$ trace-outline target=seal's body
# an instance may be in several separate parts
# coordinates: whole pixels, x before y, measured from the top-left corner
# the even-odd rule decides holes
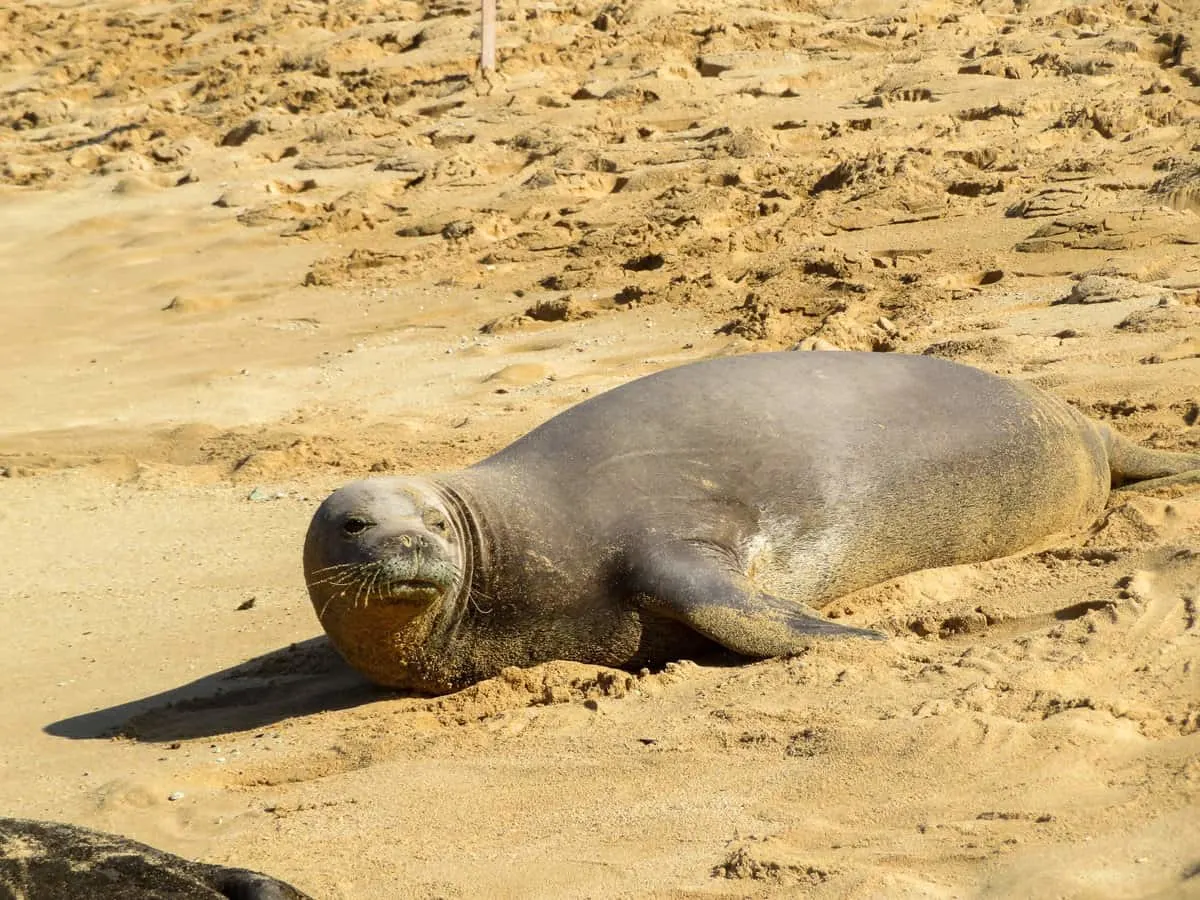
[[[758,354],[705,361],[649,375],[566,410],[496,454],[463,471],[423,478],[379,478],[353,483],[332,494],[316,513],[306,541],[305,568],[313,603],[335,646],[369,678],[388,685],[442,693],[503,669],[558,658],[636,668],[702,652],[716,644],[757,659],[797,651],[811,635],[879,637],[877,633],[832,623],[805,608],[917,569],[978,561],[1011,554],[1088,524],[1102,508],[1114,479],[1158,477],[1200,467],[1200,457],[1139,449],[1047,393],[961,365],[925,357],[847,352]]]
[[[125,838],[62,824],[0,817],[0,896],[38,900],[245,900],[309,900],[306,895],[284,883],[255,872],[189,861]]]

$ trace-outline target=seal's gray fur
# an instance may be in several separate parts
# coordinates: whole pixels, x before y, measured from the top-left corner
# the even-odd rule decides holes
[[[795,652],[813,635],[876,637],[880,635],[819,618],[809,607],[914,570],[984,560],[1026,550],[1092,522],[1116,482],[1173,477],[1200,468],[1200,456],[1140,449],[1047,393],[965,366],[927,357],[846,352],[754,354],[690,364],[642,378],[570,408],[492,456],[465,470],[422,478],[378,478],[353,483],[332,494],[314,515],[305,546],[306,579],[322,624],[348,661],[379,683],[440,693],[516,666],[557,658],[628,667],[659,663],[719,646],[757,658]]]

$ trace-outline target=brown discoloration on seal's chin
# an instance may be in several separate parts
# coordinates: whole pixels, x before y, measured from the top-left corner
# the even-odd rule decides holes
[[[438,673],[439,665],[426,659],[426,650],[443,599],[439,598],[420,607],[403,604],[381,604],[365,609],[344,609],[324,620],[323,624],[332,642],[349,664],[382,686],[440,693],[451,688]]]

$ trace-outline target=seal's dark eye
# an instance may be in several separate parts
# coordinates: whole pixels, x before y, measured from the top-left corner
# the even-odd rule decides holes
[[[449,526],[444,516],[436,510],[428,509],[423,512],[422,518],[425,526],[436,533],[443,535],[447,534],[449,530]]]
[[[343,524],[343,530],[346,535],[356,535],[368,529],[373,523],[365,518],[354,516],[348,516]]]

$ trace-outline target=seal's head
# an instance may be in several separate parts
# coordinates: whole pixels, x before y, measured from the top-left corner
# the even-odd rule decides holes
[[[414,681],[412,666],[419,661],[421,647],[432,631],[456,619],[469,588],[472,553],[466,521],[453,495],[431,481],[413,478],[377,478],[353,482],[332,493],[318,508],[309,527],[304,548],[305,577],[316,614],[336,647],[348,661],[371,679],[390,686],[410,686]]]

